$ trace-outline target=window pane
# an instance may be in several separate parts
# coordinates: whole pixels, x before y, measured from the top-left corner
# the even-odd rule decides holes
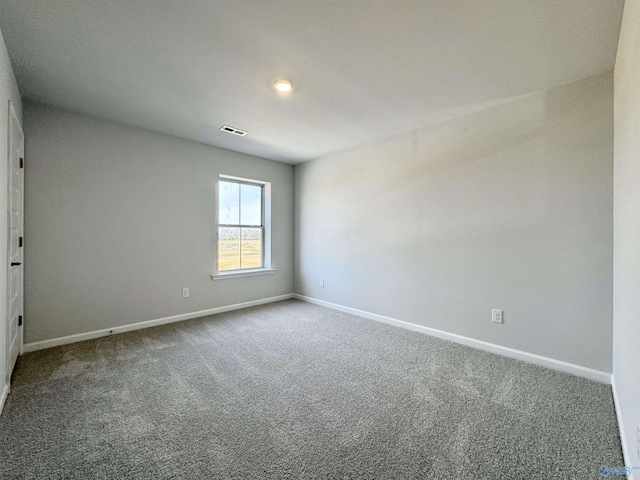
[[[240,184],[231,182],[219,181],[219,224],[235,225],[239,225],[240,199]]]
[[[241,184],[241,225],[262,225],[262,186]]]
[[[241,237],[242,241],[241,254],[241,268],[262,268],[262,228],[242,228]]]
[[[218,255],[218,271],[241,269],[240,252],[240,228],[220,227],[219,230]]]

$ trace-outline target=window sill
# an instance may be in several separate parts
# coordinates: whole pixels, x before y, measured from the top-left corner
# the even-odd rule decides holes
[[[263,268],[259,269],[253,269],[249,270],[221,272],[211,275],[212,280],[217,280],[250,276],[273,274],[277,273],[277,269],[272,269]]]

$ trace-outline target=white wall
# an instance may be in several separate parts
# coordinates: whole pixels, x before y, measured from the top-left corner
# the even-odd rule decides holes
[[[623,445],[625,449],[627,465],[640,465],[640,459],[637,452],[640,447],[640,443],[636,438],[636,429],[640,421],[640,88],[640,0],[626,0],[615,70],[614,106],[615,111],[614,184],[614,276],[613,369]],[[640,474],[636,471],[635,478],[640,478]]]
[[[26,159],[25,222],[25,335],[28,343],[285,294],[292,293],[293,263],[293,168],[288,165],[46,107],[26,103],[25,108]],[[215,281],[210,278],[215,253],[214,234],[215,185],[220,173],[272,182],[273,264],[278,270],[277,274]],[[182,286],[191,288],[190,298],[181,298]]]
[[[7,320],[7,300],[6,296],[7,288],[7,250],[8,228],[7,212],[8,146],[8,123],[9,113],[8,109],[9,101],[13,104],[18,118],[22,119],[22,109],[21,98],[6,48],[3,36],[0,31],[0,211],[4,215],[0,223],[0,360],[0,395],[8,379],[7,364],[6,338]]]
[[[607,74],[527,97],[504,105],[296,166],[296,292],[307,296],[607,372],[611,372],[612,314],[612,206],[613,140],[612,76]],[[491,308],[504,309],[505,325],[491,324]]]

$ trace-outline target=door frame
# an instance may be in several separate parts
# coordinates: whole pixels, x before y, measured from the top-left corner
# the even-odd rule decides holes
[[[11,213],[10,209],[11,201],[11,178],[12,170],[11,154],[13,146],[12,141],[12,133],[14,128],[18,128],[24,146],[24,132],[20,121],[16,113],[12,103],[9,99],[8,104],[8,126],[7,133],[8,137],[7,164],[7,189],[5,194],[7,199],[6,223],[7,227],[7,264],[6,268],[7,288],[5,292],[6,304],[6,348],[7,346],[6,358],[7,370],[9,370],[11,352],[9,350],[9,344],[10,340],[9,335],[10,299],[11,249]],[[22,292],[21,297],[22,304],[20,309],[23,316],[23,324],[19,327],[19,356],[24,353],[24,265],[24,253],[23,251],[22,271],[21,280],[20,278]],[[24,172],[23,170],[21,207],[22,215],[22,230],[24,230]],[[8,380],[12,372],[7,371]]]

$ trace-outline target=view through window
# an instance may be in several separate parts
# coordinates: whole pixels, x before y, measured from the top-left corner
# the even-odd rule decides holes
[[[229,179],[219,180],[218,251],[218,270],[223,271],[262,268],[264,264],[264,211],[263,204],[264,198],[263,185]]]

